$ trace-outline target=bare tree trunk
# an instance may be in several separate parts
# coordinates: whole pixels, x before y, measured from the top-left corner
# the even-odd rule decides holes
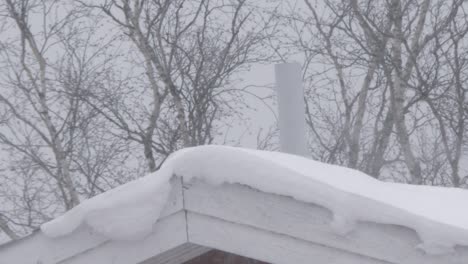
[[[378,58],[374,57],[371,61],[370,65],[360,92],[358,100],[358,108],[355,119],[355,122],[352,127],[351,131],[349,147],[349,167],[353,168],[357,168],[359,159],[360,147],[360,141],[366,107],[366,102],[371,82],[375,72],[378,65]]]
[[[70,175],[69,164],[66,157],[66,153],[63,147],[56,129],[53,123],[49,112],[48,99],[47,97],[48,87],[46,76],[46,70],[47,66],[46,61],[33,36],[27,24],[25,13],[19,13],[14,4],[11,0],[6,0],[10,14],[15,21],[22,34],[23,52],[26,48],[26,43],[28,43],[35,59],[39,66],[39,77],[40,83],[38,86],[31,71],[24,61],[24,54],[22,58],[23,66],[30,79],[35,85],[33,86],[37,94],[37,98],[40,108],[39,113],[48,131],[50,138],[51,149],[53,150],[59,173],[59,179],[68,191],[69,198],[64,200],[67,210],[79,204],[80,202],[79,198]],[[22,4],[27,6],[27,2]],[[23,10],[20,12],[24,12],[27,10]]]
[[[387,47],[388,38],[387,36],[390,32],[392,25],[391,20],[385,21],[384,36],[380,37],[370,26],[361,13],[358,6],[357,0],[352,0],[351,5],[353,12],[356,16],[359,22],[359,24],[365,33],[367,41],[367,45],[371,51],[370,57],[371,57],[367,72],[361,88],[358,100],[358,107],[353,127],[351,131],[350,142],[350,167],[357,168],[359,158],[361,133],[363,126],[365,112],[367,107],[366,102],[371,83],[379,64],[384,63],[385,52]],[[374,164],[374,168],[371,175],[377,176],[380,169],[379,167],[383,165],[383,155],[387,146],[386,141],[388,141],[385,131],[384,130],[382,141],[379,145],[381,154],[377,158],[379,161]],[[384,125],[383,127],[388,129],[389,125]]]
[[[402,21],[403,17],[402,13],[401,0],[393,0],[391,4],[391,13],[394,24],[392,50],[393,53],[392,58],[392,62],[395,68],[391,87],[392,91],[392,108],[395,116],[394,119],[397,135],[403,154],[405,161],[411,176],[411,183],[416,184],[422,184],[422,179],[421,170],[419,162],[414,154],[412,149],[408,130],[406,126],[404,109],[405,97],[405,85],[404,80],[402,80],[403,71],[402,54],[402,42],[404,37],[402,30]]]

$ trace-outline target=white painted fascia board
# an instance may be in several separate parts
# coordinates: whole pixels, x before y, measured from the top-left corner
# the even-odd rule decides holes
[[[58,264],[87,264],[91,263],[108,264],[134,264],[141,263],[145,261],[177,247],[181,246],[187,243],[186,221],[186,215],[184,211],[179,212],[163,218],[159,220],[155,225],[154,230],[149,236],[142,240],[134,241],[110,241],[93,248],[87,251],[57,263]]]
[[[359,223],[355,230],[345,236],[337,235],[331,227],[331,214],[327,209],[283,196],[266,193],[238,184],[226,184],[214,186],[198,181],[183,184],[181,178],[176,177],[171,181],[174,187],[167,205],[152,234],[144,240],[124,242],[108,241],[85,227],[81,227],[70,235],[60,238],[48,238],[40,232],[18,242],[0,248],[0,264],[20,263],[25,264],[45,264],[60,263],[64,264],[107,263],[132,264],[138,263],[151,264],[180,264],[193,254],[214,248],[244,256],[273,263],[309,263],[312,259],[318,263],[349,264],[354,263],[379,264],[385,263],[406,264],[466,264],[468,259],[468,249],[459,247],[452,255],[430,256],[416,249],[419,239],[413,230],[402,227],[372,223]],[[184,251],[190,243],[200,246],[198,251]]]
[[[235,184],[224,184],[220,186],[213,186],[196,180],[189,183],[184,183],[185,209],[198,215],[202,215],[232,223],[278,234],[304,241],[342,250],[351,253],[377,259],[384,260],[390,263],[407,264],[468,264],[468,247],[457,247],[456,251],[451,254],[441,255],[428,255],[421,250],[417,249],[417,245],[421,243],[415,231],[405,227],[365,222],[360,222],[353,231],[345,236],[338,235],[331,226],[332,216],[330,211],[322,207],[298,201],[293,198],[261,192],[246,186]],[[195,242],[190,236],[191,227],[189,221],[189,241]],[[212,244],[202,244],[207,247]],[[205,232],[212,232],[208,228]],[[244,246],[251,247],[251,243]]]
[[[80,228],[68,236],[60,238],[49,238],[39,231],[19,241],[16,241],[0,249],[0,264],[9,264],[13,263],[30,264],[46,264],[57,263],[72,256],[96,247],[106,242],[105,238],[93,233],[88,229],[84,228]]]
[[[122,242],[110,242],[105,238],[95,233],[85,226],[81,226],[77,230],[66,236],[58,238],[49,238],[39,231],[23,239],[9,243],[0,247],[0,264],[10,264],[14,263],[29,264],[84,263],[85,264],[94,262],[77,262],[77,259],[86,259],[87,254],[88,256],[100,251],[107,254],[101,254],[100,258],[105,259],[105,258],[112,259],[112,256],[119,256],[122,252]],[[170,181],[173,187],[167,203],[163,210],[160,218],[154,228],[155,232],[146,239],[147,243],[162,235],[158,229],[163,229],[167,232],[174,232],[174,237],[178,241],[159,239],[160,247],[167,250],[187,242],[185,215],[183,204],[183,196],[181,178],[175,177]],[[130,241],[126,244],[132,248],[131,244],[143,246],[140,242]],[[159,249],[155,248],[154,254],[162,253]],[[104,260],[99,264],[116,263],[118,262],[105,262]],[[138,258],[138,262],[128,262],[128,264],[141,262],[142,260]]]
[[[266,230],[227,221],[217,218],[199,214],[188,212],[189,240],[193,243],[214,248],[239,255],[275,264],[306,264],[315,263],[338,264],[398,264],[375,259],[330,247],[314,243],[293,237],[272,232]]]

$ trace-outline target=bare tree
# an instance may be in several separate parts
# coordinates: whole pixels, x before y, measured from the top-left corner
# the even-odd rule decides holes
[[[62,5],[55,1],[6,0],[1,10],[4,22],[12,26],[0,43],[1,51],[1,66],[0,81],[3,89],[0,98],[1,115],[0,142],[4,152],[9,153],[3,160],[5,165],[0,185],[2,209],[0,208],[1,228],[13,239],[60,213],[79,204],[81,199],[89,197],[116,185],[115,178],[122,175],[108,170],[111,166],[121,163],[127,158],[125,144],[113,142],[111,137],[105,135],[103,120],[97,112],[80,99],[83,92],[100,83],[106,76],[108,59],[103,50],[111,46],[106,44],[99,46],[94,43],[96,33],[86,15],[68,5]],[[33,20],[39,20],[43,23],[41,27],[34,27]],[[15,225],[17,234],[13,235],[11,224]],[[62,13],[64,9],[70,11]]]
[[[466,180],[466,176],[460,175],[463,173],[460,164],[466,144],[467,119],[466,104],[466,93],[468,89],[466,85],[467,59],[467,48],[461,42],[468,32],[468,28],[466,23],[467,19],[466,15],[462,14],[451,20],[449,25],[438,34],[434,36],[434,41],[430,44],[429,51],[425,54],[425,58],[416,65],[417,83],[415,88],[417,93],[427,105],[433,116],[434,129],[438,132],[436,135],[440,140],[439,144],[442,146],[440,152],[433,152],[431,162],[436,161],[439,154],[443,161],[438,163],[445,164],[448,168],[442,166],[441,171],[450,171],[447,176],[450,180],[448,185],[459,186],[463,185]]]
[[[149,87],[149,93],[146,99],[147,105],[139,112],[123,111],[122,103],[116,104],[115,99],[119,91],[111,88],[105,92],[105,98],[96,96],[95,101],[90,103],[121,130],[123,135],[143,147],[149,171],[154,171],[158,167],[157,159],[161,160],[178,148],[211,143],[217,134],[219,123],[237,113],[235,105],[242,102],[242,90],[234,87],[236,74],[248,69],[249,64],[263,61],[269,57],[261,49],[263,41],[268,37],[269,21],[265,21],[256,13],[257,9],[245,0],[218,2],[206,0],[189,1],[183,0],[136,0],[128,1],[110,0],[99,3],[82,1],[83,6],[94,8],[106,14],[138,50],[139,59],[136,63],[141,64],[146,77],[145,87]],[[134,119],[135,114],[143,118]]]
[[[290,33],[285,35],[293,41],[282,41],[305,57],[304,70],[304,79],[307,83],[306,98],[307,107],[306,112],[307,120],[313,136],[311,140],[316,158],[332,163],[336,163],[362,170],[376,177],[383,178],[389,176],[387,168],[400,171],[402,176],[407,170],[409,178],[401,177],[397,181],[406,181],[416,184],[451,184],[446,181],[433,182],[433,175],[440,179],[443,168],[448,163],[452,170],[460,171],[459,161],[464,155],[463,150],[465,127],[463,110],[464,92],[454,83],[448,83],[445,79],[458,80],[462,85],[464,76],[457,77],[463,70],[464,53],[453,55],[458,48],[450,34],[459,38],[464,35],[462,26],[466,21],[466,13],[461,13],[463,1],[388,1],[384,3],[373,1],[318,1],[304,0],[304,10],[293,9],[281,15],[281,19],[288,21],[287,28]],[[436,141],[444,146],[444,155],[437,155],[431,149]],[[460,177],[451,176],[454,185],[459,186]],[[451,121],[443,117],[448,111],[457,115],[450,115]],[[451,91],[449,96],[441,95],[442,90]],[[451,99],[450,105],[445,97]]]

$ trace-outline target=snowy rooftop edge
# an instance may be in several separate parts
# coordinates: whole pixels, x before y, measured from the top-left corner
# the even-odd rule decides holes
[[[209,145],[180,150],[171,155],[158,171],[87,200],[63,215],[41,226],[42,233],[50,237],[58,237],[68,235],[81,225],[87,225],[96,232],[115,240],[131,240],[143,238],[150,233],[167,201],[171,188],[170,180],[173,175],[182,176],[186,181],[196,178],[211,184],[236,183],[247,185],[263,192],[293,197],[297,200],[322,206],[330,210],[334,218],[332,226],[338,234],[345,234],[352,230],[357,221],[364,221],[404,226],[416,230],[422,242],[418,247],[429,253],[438,254],[453,252],[455,245],[468,246],[468,211],[464,209],[468,200],[468,191],[460,189],[381,182],[359,171],[343,167],[318,162],[302,157],[276,152],[272,152],[222,146]]]

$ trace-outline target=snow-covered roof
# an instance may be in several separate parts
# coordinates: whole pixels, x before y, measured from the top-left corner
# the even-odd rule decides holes
[[[276,196],[280,196],[297,201],[322,207],[332,213],[331,231],[337,236],[345,238],[363,223],[373,223],[405,227],[417,232],[420,240],[415,246],[429,254],[456,254],[457,260],[468,261],[468,212],[465,205],[468,200],[468,191],[459,189],[409,185],[381,182],[361,172],[343,167],[326,164],[302,157],[275,152],[260,151],[222,146],[202,146],[182,150],[172,154],[158,171],[85,201],[67,213],[41,226],[42,234],[51,239],[58,239],[69,236],[83,227],[105,240],[116,241],[142,241],[147,237],[154,233],[154,226],[174,192],[171,180],[174,175],[181,177],[186,184],[192,182],[203,182],[212,187],[196,187],[206,191],[198,191],[198,203],[188,200],[180,207],[192,206],[197,207],[195,215],[208,214],[207,211],[223,210],[221,206],[216,209],[208,208],[209,200],[221,199],[227,189],[215,195],[203,193],[216,193],[216,186],[236,185]],[[235,197],[226,198],[224,206],[236,206],[235,213],[230,216],[240,220],[243,206],[247,212],[255,203],[267,203],[260,198],[245,198],[245,191],[239,191]],[[307,221],[319,221],[304,217],[311,215],[306,211],[309,207],[301,205],[302,212],[292,212],[287,221],[291,223],[281,224],[286,230],[293,230],[291,226],[308,226]],[[266,224],[279,223],[271,204],[272,212],[256,204],[255,210],[245,217],[263,218]],[[416,263],[406,256],[395,256],[390,258],[399,260],[399,263]],[[293,210],[294,203],[284,201],[283,210]],[[331,238],[337,246],[348,243]],[[292,222],[298,214],[302,214],[300,222]],[[308,233],[308,230],[300,230],[297,236],[302,236],[300,232]],[[351,246],[353,250],[360,251],[359,246]],[[244,221],[250,226],[254,222]],[[403,243],[399,237],[395,242]],[[462,247],[463,253],[456,252]],[[430,263],[450,263],[434,261]],[[359,234],[359,239],[366,235]]]

